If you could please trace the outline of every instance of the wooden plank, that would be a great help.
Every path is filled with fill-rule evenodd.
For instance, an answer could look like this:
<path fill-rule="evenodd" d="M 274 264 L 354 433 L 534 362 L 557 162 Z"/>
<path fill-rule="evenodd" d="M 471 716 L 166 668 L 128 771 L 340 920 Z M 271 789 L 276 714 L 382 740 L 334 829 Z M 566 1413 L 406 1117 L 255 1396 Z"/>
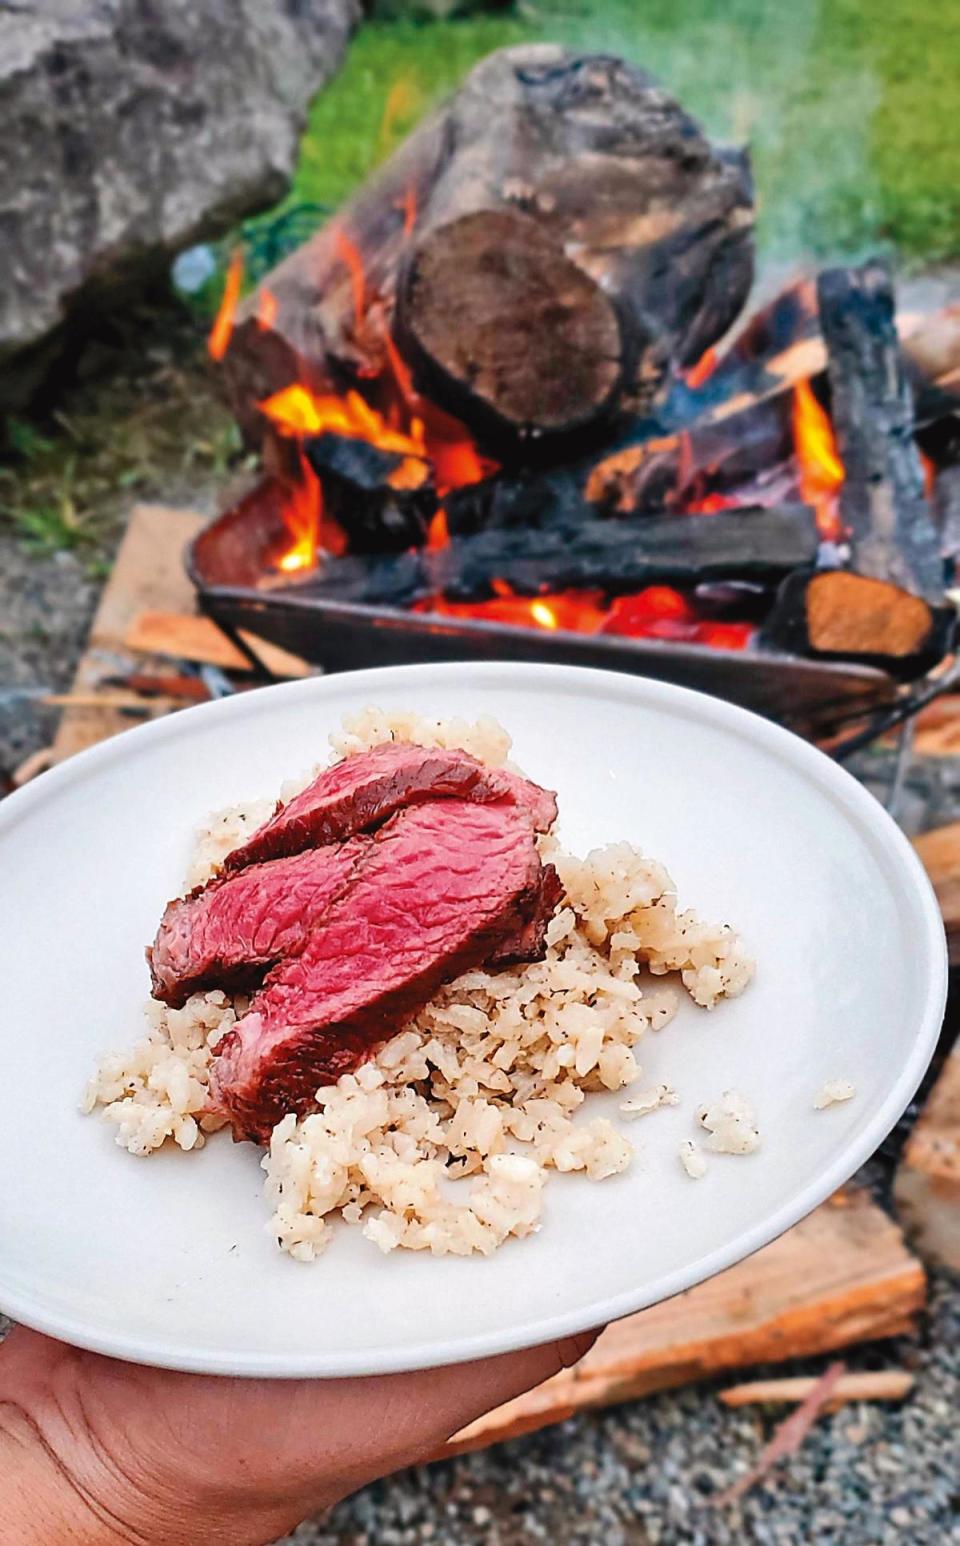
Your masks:
<path fill-rule="evenodd" d="M 483 1447 L 566 1419 L 576 1411 L 618 1403 L 737 1368 L 825 1352 L 857 1342 L 890 1337 L 909 1331 L 924 1302 L 925 1280 L 922 1266 L 907 1250 L 898 1226 L 860 1190 L 845 1190 L 754 1256 L 684 1294 L 610 1326 L 580 1364 L 473 1423 L 448 1443 L 444 1455 Z"/>
<path fill-rule="evenodd" d="M 909 1139 L 895 1177 L 894 1196 L 898 1210 L 913 1243 L 924 1260 L 960 1270 L 960 1047 L 959 1043 L 948 1058 Z"/>
<path fill-rule="evenodd" d="M 915 1385 L 915 1377 L 906 1370 L 892 1369 L 841 1375 L 833 1387 L 830 1399 L 822 1409 L 827 1413 L 851 1402 L 870 1401 L 899 1401 L 905 1399 Z M 798 1377 L 745 1382 L 719 1392 L 718 1399 L 725 1407 L 736 1408 L 759 1404 L 799 1404 L 810 1396 L 817 1384 L 817 1377 Z"/>
<path fill-rule="evenodd" d="M 84 694 L 95 693 L 103 676 L 131 669 L 133 662 L 123 644 L 124 636 L 137 613 L 148 609 L 191 610 L 194 591 L 183 566 L 183 548 L 203 525 L 203 517 L 195 512 L 156 506 L 139 506 L 134 509 L 113 570 L 101 596 L 86 649 L 74 677 L 71 691 Z M 53 760 L 59 761 L 144 719 L 141 713 L 134 719 L 122 707 L 77 707 L 64 712 L 53 745 Z M 153 703 L 147 717 L 156 717 L 168 711 L 168 705 Z"/>
<path fill-rule="evenodd" d="M 250 661 L 208 617 L 163 610 L 145 610 L 136 615 L 124 634 L 124 643 L 131 651 L 167 656 L 183 660 L 214 665 L 227 670 L 250 671 Z M 301 678 L 310 675 L 314 669 L 300 657 L 248 633 L 243 635 L 269 672 L 276 677 Z"/>
<path fill-rule="evenodd" d="M 914 838 L 914 846 L 923 863 L 938 899 L 946 932 L 951 966 L 960 965 L 960 820 Z"/>
<path fill-rule="evenodd" d="M 196 511 L 145 505 L 134 508 L 112 572 L 102 593 L 85 650 L 74 677 L 70 695 L 78 700 L 65 709 L 53 745 L 52 760 L 57 761 L 147 718 L 159 717 L 177 706 L 166 700 L 143 698 L 128 707 L 116 693 L 100 686 L 105 677 L 146 669 L 168 670 L 168 656 L 218 665 L 223 669 L 250 670 L 248 661 L 209 619 L 194 615 L 195 595 L 183 564 L 184 549 L 205 521 Z M 302 677 L 312 670 L 298 657 L 249 635 L 249 640 L 269 671 L 278 676 Z"/>

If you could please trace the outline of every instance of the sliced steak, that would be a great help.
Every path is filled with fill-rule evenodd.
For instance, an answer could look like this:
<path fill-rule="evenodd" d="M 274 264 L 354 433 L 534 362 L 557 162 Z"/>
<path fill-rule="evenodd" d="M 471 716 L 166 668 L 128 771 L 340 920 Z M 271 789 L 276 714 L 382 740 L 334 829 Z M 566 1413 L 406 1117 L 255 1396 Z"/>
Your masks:
<path fill-rule="evenodd" d="M 359 836 L 349 842 L 250 866 L 238 873 L 221 877 L 168 905 L 153 945 L 147 949 L 154 997 L 178 1008 L 192 993 L 212 987 L 236 992 L 257 987 L 270 967 L 300 950 L 328 907 L 347 884 L 373 839 Z"/>
<path fill-rule="evenodd" d="M 227 856 L 224 867 L 230 870 L 344 838 L 379 825 L 403 807 L 426 800 L 447 797 L 484 802 L 508 799 L 514 801 L 538 830 L 547 830 L 556 818 L 556 800 L 554 794 L 506 770 L 489 768 L 463 751 L 425 748 L 402 742 L 388 742 L 348 758 L 324 771 L 304 790 L 282 806 L 246 842 Z"/>
<path fill-rule="evenodd" d="M 545 954 L 547 927 L 563 894 L 563 887 L 556 870 L 550 863 L 542 866 L 540 882 L 530 915 L 516 934 L 507 939 L 486 958 L 485 966 L 495 970 L 511 965 L 540 961 Z"/>
<path fill-rule="evenodd" d="M 284 1113 L 309 1109 L 319 1087 L 352 1070 L 389 1037 L 446 982 L 481 962 L 529 921 L 541 888 L 541 866 L 530 822 L 511 801 L 485 805 L 450 799 L 430 802 L 403 811 L 380 831 L 352 882 L 331 907 L 301 953 L 273 970 L 247 1013 L 219 1043 L 210 1070 L 212 1107 L 230 1119 L 236 1136 L 265 1140 Z"/>

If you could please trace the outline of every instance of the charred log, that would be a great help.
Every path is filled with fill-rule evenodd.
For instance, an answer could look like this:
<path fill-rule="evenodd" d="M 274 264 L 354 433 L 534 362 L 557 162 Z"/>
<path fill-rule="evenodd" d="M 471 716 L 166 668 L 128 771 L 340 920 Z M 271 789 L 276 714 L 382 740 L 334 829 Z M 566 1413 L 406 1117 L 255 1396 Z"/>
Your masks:
<path fill-rule="evenodd" d="M 852 534 L 853 566 L 859 573 L 935 599 L 942 593 L 942 571 L 934 525 L 924 493 L 922 466 L 913 437 L 914 419 L 912 396 L 901 361 L 894 319 L 894 297 L 889 267 L 873 261 L 860 268 L 826 270 L 817 279 L 820 319 L 827 350 L 833 421 L 846 476 L 840 495 L 840 514 Z"/>
<path fill-rule="evenodd" d="M 615 516 L 667 509 L 681 511 L 694 507 L 712 494 L 731 494 L 788 462 L 793 452 L 790 401 L 782 397 L 756 401 L 740 413 L 719 421 L 696 424 L 677 433 L 617 449 L 593 464 L 584 483 L 586 501 Z"/>
<path fill-rule="evenodd" d="M 500 50 L 478 66 L 448 103 L 418 128 L 331 224 L 274 270 L 240 309 L 224 362 L 232 403 L 248 431 L 258 440 L 264 429 L 252 405 L 296 378 L 326 389 L 357 375 L 376 376 L 385 370 L 401 268 L 406 328 L 425 378 L 433 371 L 459 384 L 461 409 L 483 429 L 561 432 L 612 412 L 616 399 L 632 410 L 652 399 L 669 365 L 691 365 L 732 323 L 744 303 L 752 276 L 752 187 L 745 153 L 716 149 L 672 97 L 644 73 L 612 57 L 571 54 L 551 44 Z M 461 262 L 461 292 L 481 301 L 486 315 L 523 319 L 528 347 L 508 360 L 509 383 L 492 382 L 489 341 L 458 300 L 449 320 L 437 315 Z M 523 316 L 533 294 L 540 319 L 550 317 L 551 296 L 564 339 L 579 351 L 573 367 L 546 325 L 534 331 Z M 511 233 L 495 293 L 490 272 L 505 219 Z M 532 256 L 520 261 L 517 237 L 530 235 Z M 446 330 L 467 325 L 461 353 Z M 529 383 L 539 377 L 543 411 L 532 401 Z M 475 377 L 487 383 L 481 396 L 473 390 Z"/>
<path fill-rule="evenodd" d="M 761 642 L 767 647 L 795 654 L 874 665 L 905 677 L 916 676 L 940 659 L 950 645 L 956 616 L 950 608 L 932 608 L 926 600 L 891 583 L 838 569 L 795 573 L 787 578 L 761 631 Z"/>
<path fill-rule="evenodd" d="M 570 589 L 600 589 L 609 595 L 624 594 L 658 582 L 692 587 L 703 582 L 731 578 L 767 584 L 781 580 L 791 569 L 811 563 L 817 550 L 817 534 L 811 512 L 798 506 L 774 509 L 754 508 L 725 511 L 704 518 L 652 517 L 627 524 L 595 519 L 566 528 L 534 529 L 518 526 L 489 529 L 454 540 L 442 550 L 365 559 L 351 556 L 329 561 L 323 570 L 298 582 L 298 592 L 342 601 L 407 606 L 437 593 L 461 602 L 488 599 L 505 583 L 514 594 L 533 596 L 543 592 Z"/>
<path fill-rule="evenodd" d="M 424 542 L 437 501 L 427 465 L 396 453 L 384 451 L 366 441 L 329 432 L 304 441 L 304 452 L 322 483 L 325 511 L 348 536 L 352 551 L 359 553 L 400 552 Z"/>

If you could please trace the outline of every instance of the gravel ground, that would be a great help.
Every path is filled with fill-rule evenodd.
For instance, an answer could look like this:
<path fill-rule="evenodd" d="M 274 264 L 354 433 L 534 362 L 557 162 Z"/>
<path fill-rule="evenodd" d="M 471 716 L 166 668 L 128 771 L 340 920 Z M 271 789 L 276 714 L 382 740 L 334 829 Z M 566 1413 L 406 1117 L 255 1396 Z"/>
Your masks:
<path fill-rule="evenodd" d="M 926 1546 L 960 1540 L 960 1430 L 960 1288 L 943 1276 L 934 1281 L 929 1321 L 922 1338 L 850 1354 L 851 1368 L 906 1364 L 917 1371 L 916 1391 L 901 1409 L 854 1405 L 820 1421 L 796 1457 L 736 1506 L 717 1511 L 708 1500 L 750 1466 L 777 1419 L 748 1410 L 729 1411 L 701 1386 L 577 1419 L 494 1450 L 408 1473 L 372 1487 L 340 1506 L 325 1522 L 302 1526 L 289 1540 L 301 1546 L 406 1546 L 444 1542 L 464 1546 L 512 1546 L 536 1542 L 623 1546 L 728 1546 L 745 1541 L 775 1546 Z"/>
<path fill-rule="evenodd" d="M 55 731 L 58 711 L 33 705 L 28 698 L 4 698 L 8 690 L 23 687 L 67 688 L 88 631 L 99 588 L 75 554 L 64 550 L 44 559 L 33 555 L 8 533 L 0 532 L 0 769 L 13 770 L 30 753 L 49 743 Z"/>

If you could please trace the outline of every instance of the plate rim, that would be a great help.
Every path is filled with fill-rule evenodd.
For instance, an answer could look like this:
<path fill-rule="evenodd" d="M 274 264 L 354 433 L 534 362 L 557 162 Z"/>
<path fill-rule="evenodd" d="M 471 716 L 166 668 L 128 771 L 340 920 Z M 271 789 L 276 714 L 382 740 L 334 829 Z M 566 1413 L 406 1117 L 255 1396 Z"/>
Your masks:
<path fill-rule="evenodd" d="M 511 1352 L 574 1335 L 660 1303 L 753 1255 L 808 1215 L 860 1168 L 893 1129 L 921 1082 L 938 1042 L 948 989 L 948 958 L 944 924 L 931 882 L 911 843 L 886 810 L 849 772 L 811 744 L 781 726 L 739 706 L 695 690 L 618 671 L 553 664 L 493 661 L 424 663 L 336 673 L 272 685 L 193 707 L 126 731 L 76 754 L 0 802 L 0 846 L 7 830 L 57 792 L 155 742 L 192 734 L 198 716 L 242 717 L 258 711 L 265 695 L 308 698 L 334 687 L 347 688 L 358 698 L 401 676 L 416 690 L 439 680 L 464 686 L 494 684 L 570 689 L 573 696 L 589 697 L 591 686 L 627 692 L 639 705 L 652 704 L 738 734 L 784 761 L 825 794 L 880 847 L 903 896 L 911 892 L 923 930 L 916 943 L 928 967 L 910 1055 L 860 1133 L 841 1146 L 830 1163 L 785 1202 L 730 1241 L 637 1289 L 593 1300 L 576 1310 L 535 1315 L 512 1327 L 449 1339 L 418 1341 L 395 1349 L 297 1354 L 247 1351 L 221 1352 L 181 1340 L 163 1347 L 124 1332 L 100 1333 L 79 1318 L 33 1305 L 29 1296 L 6 1284 L 0 1256 L 0 1308 L 14 1321 L 78 1347 L 121 1360 L 192 1373 L 271 1378 L 341 1378 L 425 1370 Z"/>

